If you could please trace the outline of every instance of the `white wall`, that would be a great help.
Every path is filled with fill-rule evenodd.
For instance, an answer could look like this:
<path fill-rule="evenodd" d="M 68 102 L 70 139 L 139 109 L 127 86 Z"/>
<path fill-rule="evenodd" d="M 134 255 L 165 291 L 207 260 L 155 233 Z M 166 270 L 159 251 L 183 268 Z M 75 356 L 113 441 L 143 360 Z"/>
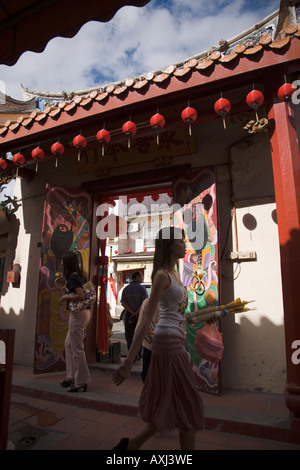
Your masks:
<path fill-rule="evenodd" d="M 3 286 L 3 295 L 1 296 L 0 317 L 0 327 L 16 329 L 14 358 L 16 362 L 33 365 L 33 355 L 35 334 L 36 314 L 36 306 L 39 271 L 38 272 L 40 250 L 37 246 L 37 242 L 40 241 L 42 221 L 43 196 L 22 200 L 21 180 L 17 177 L 14 194 L 18 201 L 19 207 L 16 213 L 12 215 L 10 225 L 5 265 L 5 272 Z M 21 268 L 21 277 L 20 286 L 16 287 L 6 282 L 6 273 L 16 263 L 20 264 Z"/>
<path fill-rule="evenodd" d="M 241 142 L 231 148 L 230 155 L 230 172 L 223 167 L 219 174 L 220 182 L 218 189 L 220 223 L 219 229 L 221 250 L 227 233 L 228 224 L 220 211 L 227 210 L 227 219 L 230 212 L 229 201 L 231 197 L 232 221 L 226 248 L 221 263 L 221 300 L 229 301 L 240 296 L 244 300 L 255 300 L 249 307 L 255 307 L 256 310 L 222 319 L 222 327 L 225 349 L 222 364 L 222 381 L 223 387 L 280 392 L 284 391 L 286 383 L 286 367 L 280 259 L 279 245 L 270 151 L 268 134 L 253 136 L 248 142 Z M 251 261 L 232 262 L 226 259 L 228 251 L 256 251 L 257 260 Z"/>

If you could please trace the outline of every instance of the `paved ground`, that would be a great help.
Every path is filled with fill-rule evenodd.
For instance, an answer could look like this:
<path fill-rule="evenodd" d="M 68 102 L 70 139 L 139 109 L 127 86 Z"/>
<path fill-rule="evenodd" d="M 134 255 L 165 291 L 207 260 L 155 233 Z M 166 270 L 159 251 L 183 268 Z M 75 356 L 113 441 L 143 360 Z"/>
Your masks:
<path fill-rule="evenodd" d="M 10 413 L 9 440 L 10 447 L 19 450 L 101 450 L 104 459 L 114 454 L 110 450 L 121 438 L 134 436 L 144 425 L 138 417 L 138 401 L 143 386 L 140 377 L 141 365 L 136 363 L 130 376 L 119 388 L 113 384 L 111 374 L 117 364 L 96 363 L 90 366 L 92 380 L 86 393 L 70 394 L 58 384 L 64 377 L 64 373 L 33 375 L 31 368 L 19 365 L 14 366 Z M 289 413 L 286 407 L 283 395 L 260 392 L 252 392 L 233 390 L 223 390 L 221 395 L 217 396 L 201 393 L 205 409 L 206 429 L 196 435 L 196 450 L 300 450 L 300 435 L 291 431 Z M 180 449 L 177 432 L 173 431 L 167 434 L 155 436 L 143 446 L 144 456 L 156 452 L 165 452 L 173 454 Z M 200 454 L 195 453 L 193 464 Z"/>
<path fill-rule="evenodd" d="M 15 365 L 13 379 L 13 391 L 11 399 L 9 439 L 17 450 L 109 450 L 124 436 L 133 436 L 144 425 L 137 416 L 137 407 L 142 385 L 139 375 L 139 365 L 135 366 L 134 374 L 118 388 L 112 383 L 111 372 L 115 365 L 95 365 L 92 369 L 92 381 L 86 393 L 70 394 L 60 387 L 59 382 L 63 377 L 63 373 L 39 375 L 33 375 L 30 368 Z M 289 425 L 289 416 L 282 395 L 254 392 L 228 391 L 223 392 L 221 396 L 202 395 L 205 409 L 206 423 L 206 430 L 197 433 L 196 450 L 300 450 L 300 438 L 291 433 Z M 179 450 L 179 445 L 176 431 L 163 435 L 155 436 L 144 445 L 143 450 Z"/>

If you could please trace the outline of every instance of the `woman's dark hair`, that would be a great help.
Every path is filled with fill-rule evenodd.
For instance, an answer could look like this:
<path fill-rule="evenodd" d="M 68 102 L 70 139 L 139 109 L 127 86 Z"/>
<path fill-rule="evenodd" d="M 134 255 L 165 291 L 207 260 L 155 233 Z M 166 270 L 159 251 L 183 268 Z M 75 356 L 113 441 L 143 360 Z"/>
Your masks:
<path fill-rule="evenodd" d="M 84 276 L 85 275 L 79 264 L 79 259 L 76 253 L 77 252 L 68 252 L 64 254 L 63 254 L 61 260 L 62 258 L 63 264 L 63 270 L 65 278 L 68 279 L 72 273 L 76 272 L 82 276 Z"/>
<path fill-rule="evenodd" d="M 155 242 L 155 250 L 153 262 L 153 269 L 151 278 L 153 283 L 154 277 L 157 271 L 162 268 L 170 269 L 171 259 L 171 248 L 172 244 L 175 239 L 180 239 L 185 236 L 184 230 L 178 227 L 172 227 L 163 227 L 158 233 Z"/>

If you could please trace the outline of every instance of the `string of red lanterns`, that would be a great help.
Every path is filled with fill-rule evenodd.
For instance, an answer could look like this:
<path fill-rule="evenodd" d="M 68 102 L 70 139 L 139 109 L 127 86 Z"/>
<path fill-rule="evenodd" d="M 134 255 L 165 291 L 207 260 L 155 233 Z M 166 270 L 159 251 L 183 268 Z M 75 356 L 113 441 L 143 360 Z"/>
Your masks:
<path fill-rule="evenodd" d="M 258 122 L 258 110 L 262 105 L 264 101 L 264 96 L 261 91 L 254 89 L 246 95 L 246 102 L 250 108 L 254 110 Z M 214 104 L 214 110 L 223 120 L 224 129 L 226 129 L 226 123 L 225 119 L 231 110 L 231 103 L 228 99 L 221 96 Z M 289 104 L 291 102 L 293 94 L 297 91 L 296 87 L 291 83 L 285 82 L 278 90 L 278 96 L 280 100 Z M 181 118 L 189 127 L 189 133 L 191 136 L 191 125 L 197 121 L 198 114 L 195 108 L 191 107 L 188 102 L 188 106 L 181 112 Z M 157 144 L 159 144 L 159 132 L 165 127 L 166 121 L 165 117 L 157 111 L 150 119 L 150 125 L 157 133 Z M 130 148 L 130 139 L 137 134 L 137 125 L 130 119 L 122 125 L 122 130 L 123 134 L 128 137 L 128 148 Z M 105 145 L 111 141 L 111 133 L 103 127 L 96 133 L 96 138 L 102 146 L 102 156 L 104 152 Z M 87 139 L 80 134 L 73 138 L 73 146 L 78 149 L 78 160 L 80 160 L 81 153 L 87 145 Z M 51 153 L 56 156 L 55 166 L 57 166 L 58 157 L 64 154 L 66 148 L 58 141 L 51 145 Z M 45 152 L 39 147 L 32 150 L 31 155 L 32 159 L 38 162 L 42 161 L 45 157 Z M 24 155 L 19 152 L 12 156 L 12 162 L 18 167 L 24 165 L 26 161 Z M 8 160 L 4 158 L 0 158 L 0 169 L 5 170 L 8 165 Z"/>

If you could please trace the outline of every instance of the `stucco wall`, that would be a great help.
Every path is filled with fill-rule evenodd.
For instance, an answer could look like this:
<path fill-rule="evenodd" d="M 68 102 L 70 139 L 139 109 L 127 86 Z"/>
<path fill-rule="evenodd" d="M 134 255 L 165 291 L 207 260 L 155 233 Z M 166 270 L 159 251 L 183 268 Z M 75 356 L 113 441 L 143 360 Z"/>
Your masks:
<path fill-rule="evenodd" d="M 260 134 L 252 138 L 240 141 L 230 149 L 230 166 L 219 167 L 218 172 L 219 183 L 218 188 L 220 236 L 221 301 L 226 302 L 238 297 L 244 300 L 255 300 L 248 306 L 257 309 L 222 319 L 222 328 L 225 348 L 222 366 L 222 387 L 281 392 L 285 390 L 286 372 L 284 334 L 279 245 L 271 162 L 271 157 L 268 134 Z M 256 260 L 235 262 L 227 259 L 228 252 L 245 252 L 252 251 L 256 252 Z M 227 223 L 231 215 L 231 225 Z M 228 207 L 230 198 L 232 204 Z M 227 234 L 228 238 L 225 246 Z"/>

